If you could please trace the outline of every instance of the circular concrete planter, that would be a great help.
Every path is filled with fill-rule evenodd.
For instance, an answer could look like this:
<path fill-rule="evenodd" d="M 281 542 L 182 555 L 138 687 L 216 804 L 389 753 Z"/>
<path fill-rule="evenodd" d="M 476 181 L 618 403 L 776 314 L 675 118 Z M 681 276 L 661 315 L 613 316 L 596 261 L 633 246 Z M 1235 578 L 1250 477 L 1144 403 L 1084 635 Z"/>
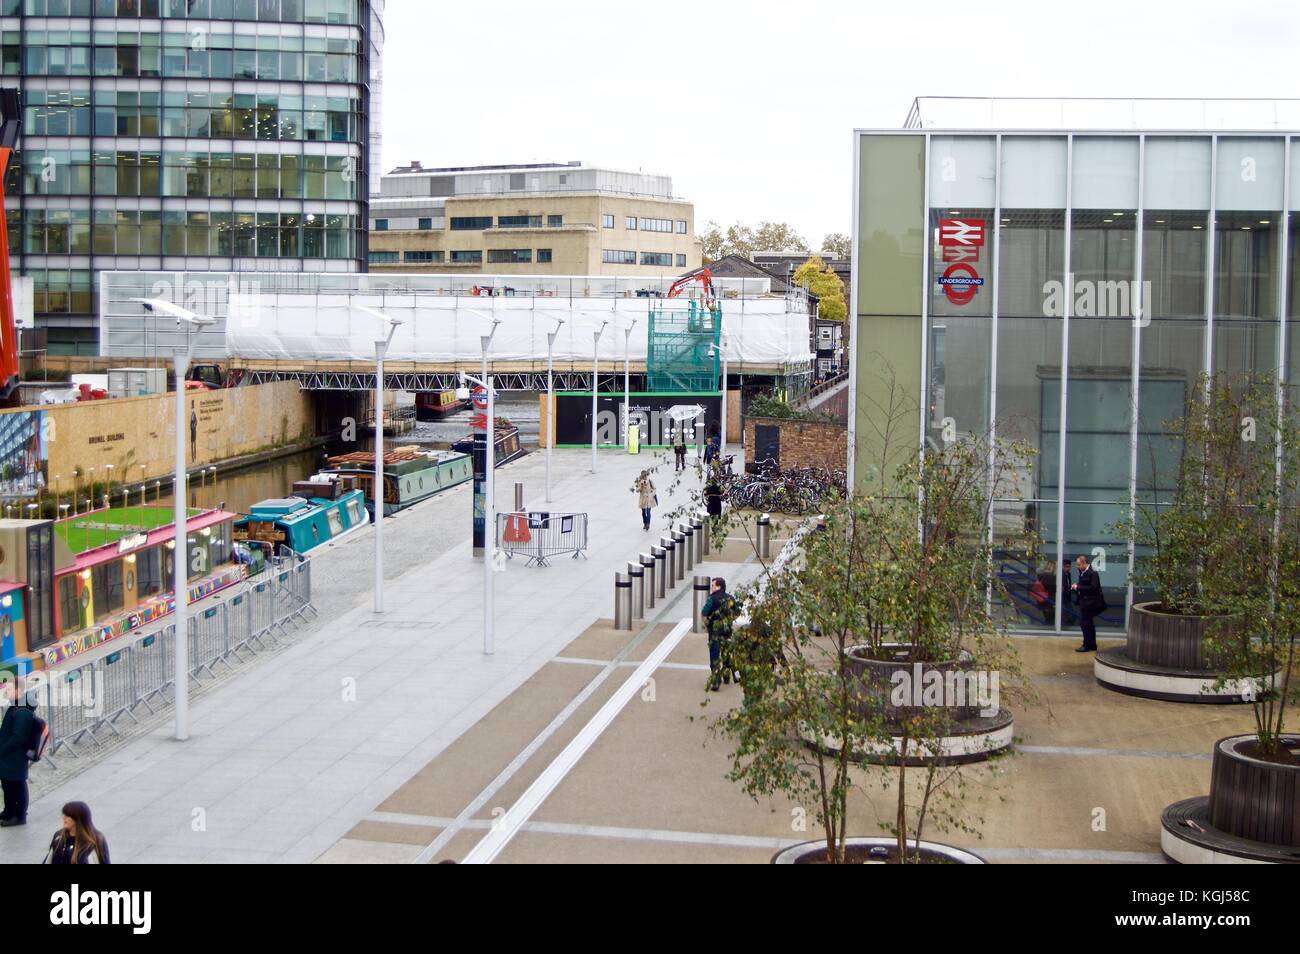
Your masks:
<path fill-rule="evenodd" d="M 1232 680 L 1217 686 L 1222 670 L 1222 665 L 1205 651 L 1204 639 L 1224 617 L 1179 615 L 1161 612 L 1159 602 L 1135 603 L 1129 617 L 1127 642 L 1123 647 L 1098 651 L 1094 660 L 1094 675 L 1100 685 L 1130 695 L 1167 701 L 1218 704 L 1240 704 L 1248 701 L 1250 680 Z"/>
<path fill-rule="evenodd" d="M 896 674 L 903 673 L 917 686 L 933 674 L 942 679 L 951 679 L 954 686 L 973 675 L 976 659 L 964 649 L 956 660 L 933 663 L 916 663 L 908 661 L 912 646 L 905 643 L 885 643 L 874 656 L 867 654 L 867 646 L 854 646 L 847 649 L 849 669 L 859 678 L 862 711 L 871 715 L 883 712 L 887 720 L 899 726 L 899 732 L 890 743 L 879 742 L 853 753 L 854 759 L 866 762 L 925 766 L 935 763 L 960 764 L 984 761 L 1009 748 L 1014 740 L 1014 720 L 1010 711 L 1002 708 L 986 714 L 978 704 L 941 706 L 949 717 L 943 736 L 926 740 L 924 747 L 910 739 L 904 753 L 902 726 L 904 720 L 919 715 L 933 714 L 936 707 L 925 705 L 895 705 L 892 699 Z M 827 753 L 838 753 L 844 744 L 840 737 L 804 735 L 805 741 L 814 748 Z M 970 682 L 962 682 L 963 688 L 969 688 Z"/>
<path fill-rule="evenodd" d="M 895 838 L 886 836 L 850 837 L 845 839 L 846 863 L 862 864 L 871 863 L 888 863 L 897 856 L 897 843 Z M 958 864 L 988 864 L 984 859 L 970 851 L 938 843 L 921 841 L 919 847 L 923 863 Z M 825 840 L 802 842 L 777 852 L 771 860 L 772 864 L 782 865 L 793 864 L 820 864 L 825 851 Z M 909 850 L 913 843 L 909 841 Z"/>
<path fill-rule="evenodd" d="M 1183 863 L 1300 863 L 1300 765 L 1267 761 L 1251 755 L 1248 750 L 1255 740 L 1254 735 L 1237 735 L 1220 739 L 1214 746 L 1210 796 L 1184 800 L 1169 806 L 1162 815 L 1162 850 L 1170 859 Z M 1300 754 L 1300 735 L 1287 735 L 1283 742 L 1294 753 Z"/>

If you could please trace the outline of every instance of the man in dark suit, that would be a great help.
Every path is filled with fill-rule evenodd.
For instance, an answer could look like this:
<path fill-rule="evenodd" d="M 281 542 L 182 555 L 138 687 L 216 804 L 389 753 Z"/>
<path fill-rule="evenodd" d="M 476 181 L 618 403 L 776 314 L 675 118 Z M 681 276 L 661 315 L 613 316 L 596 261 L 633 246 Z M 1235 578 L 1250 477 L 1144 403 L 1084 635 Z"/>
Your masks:
<path fill-rule="evenodd" d="M 1075 652 L 1093 652 L 1097 650 L 1094 617 L 1101 614 L 1107 607 L 1102 590 L 1099 573 L 1091 567 L 1086 556 L 1080 554 L 1075 561 L 1079 576 L 1077 583 L 1072 584 L 1071 588 L 1074 592 L 1078 608 L 1083 639 L 1083 644 Z"/>

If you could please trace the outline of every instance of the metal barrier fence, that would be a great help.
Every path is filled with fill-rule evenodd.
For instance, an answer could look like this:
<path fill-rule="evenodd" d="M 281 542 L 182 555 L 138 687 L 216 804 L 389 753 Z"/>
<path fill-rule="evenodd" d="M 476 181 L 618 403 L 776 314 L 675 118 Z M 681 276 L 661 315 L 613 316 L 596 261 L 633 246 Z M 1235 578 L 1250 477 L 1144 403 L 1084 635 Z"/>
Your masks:
<path fill-rule="evenodd" d="M 137 724 L 142 710 L 152 716 L 169 703 L 174 684 L 174 652 L 175 624 L 152 633 L 124 640 L 114 651 L 85 664 L 42 671 L 31 676 L 28 683 L 37 694 L 38 709 L 49 725 L 51 738 L 47 759 L 57 769 L 57 763 L 50 757 L 65 751 L 76 758 L 81 744 L 100 742 L 105 733 L 120 735 L 117 725 L 123 718 Z M 318 614 L 311 604 L 311 562 L 290 550 L 276 556 L 266 570 L 241 584 L 238 589 L 216 604 L 200 609 L 192 606 L 187 631 L 191 680 L 196 683 L 218 676 L 221 666 L 228 670 L 246 657 L 274 647 L 290 628 Z"/>
<path fill-rule="evenodd" d="M 497 545 L 511 560 L 516 555 L 527 556 L 528 566 L 549 566 L 548 557 L 572 552 L 572 558 L 586 557 L 584 552 L 588 545 L 588 514 L 582 513 L 517 512 L 519 513 L 497 513 L 496 537 Z"/>

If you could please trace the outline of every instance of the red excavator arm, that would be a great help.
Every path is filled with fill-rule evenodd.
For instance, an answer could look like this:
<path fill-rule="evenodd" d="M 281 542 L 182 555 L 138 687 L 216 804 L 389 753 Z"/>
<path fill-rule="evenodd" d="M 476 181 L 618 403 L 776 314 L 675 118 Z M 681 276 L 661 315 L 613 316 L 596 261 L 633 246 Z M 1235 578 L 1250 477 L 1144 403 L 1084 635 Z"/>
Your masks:
<path fill-rule="evenodd" d="M 707 268 L 703 268 L 697 273 L 679 279 L 672 284 L 667 294 L 668 299 L 676 297 L 690 284 L 697 281 L 702 284 L 705 292 L 706 299 L 712 301 L 715 297 L 711 271 Z"/>
<path fill-rule="evenodd" d="M 7 224 L 4 213 L 4 197 L 3 182 L 11 154 L 17 140 L 21 119 L 18 91 L 12 88 L 0 89 L 0 403 L 10 403 L 19 384 L 19 360 L 10 272 Z"/>

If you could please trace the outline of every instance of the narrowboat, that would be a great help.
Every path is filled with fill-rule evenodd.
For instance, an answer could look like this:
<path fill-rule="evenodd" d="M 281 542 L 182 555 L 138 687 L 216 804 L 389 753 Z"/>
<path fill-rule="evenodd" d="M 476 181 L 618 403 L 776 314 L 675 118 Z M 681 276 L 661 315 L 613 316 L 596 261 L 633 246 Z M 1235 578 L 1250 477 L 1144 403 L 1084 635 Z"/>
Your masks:
<path fill-rule="evenodd" d="M 455 390 L 441 390 L 439 391 L 416 392 L 415 400 L 416 416 L 417 420 L 422 422 L 442 420 L 449 415 L 463 409 L 469 405 L 469 400 L 458 398 Z"/>
<path fill-rule="evenodd" d="M 472 459 L 468 455 L 451 451 L 424 450 L 414 446 L 402 446 L 384 454 L 384 515 L 388 516 L 453 486 L 473 479 Z M 356 452 L 328 458 L 329 469 L 323 473 L 348 477 L 363 491 L 372 519 L 374 514 L 374 474 L 375 458 L 373 452 Z"/>
<path fill-rule="evenodd" d="M 358 489 L 351 478 L 319 473 L 309 480 L 295 482 L 290 497 L 267 499 L 253 505 L 249 513 L 235 522 L 233 539 L 251 544 L 284 544 L 299 553 L 305 553 L 325 543 L 337 540 L 365 526 L 369 521 L 363 491 Z"/>
<path fill-rule="evenodd" d="M 518 427 L 507 419 L 498 417 L 496 421 L 496 435 L 494 453 L 494 466 L 499 467 L 516 459 L 526 453 L 521 447 Z M 473 455 L 474 434 L 470 435 L 450 445 L 453 451 Z"/>

